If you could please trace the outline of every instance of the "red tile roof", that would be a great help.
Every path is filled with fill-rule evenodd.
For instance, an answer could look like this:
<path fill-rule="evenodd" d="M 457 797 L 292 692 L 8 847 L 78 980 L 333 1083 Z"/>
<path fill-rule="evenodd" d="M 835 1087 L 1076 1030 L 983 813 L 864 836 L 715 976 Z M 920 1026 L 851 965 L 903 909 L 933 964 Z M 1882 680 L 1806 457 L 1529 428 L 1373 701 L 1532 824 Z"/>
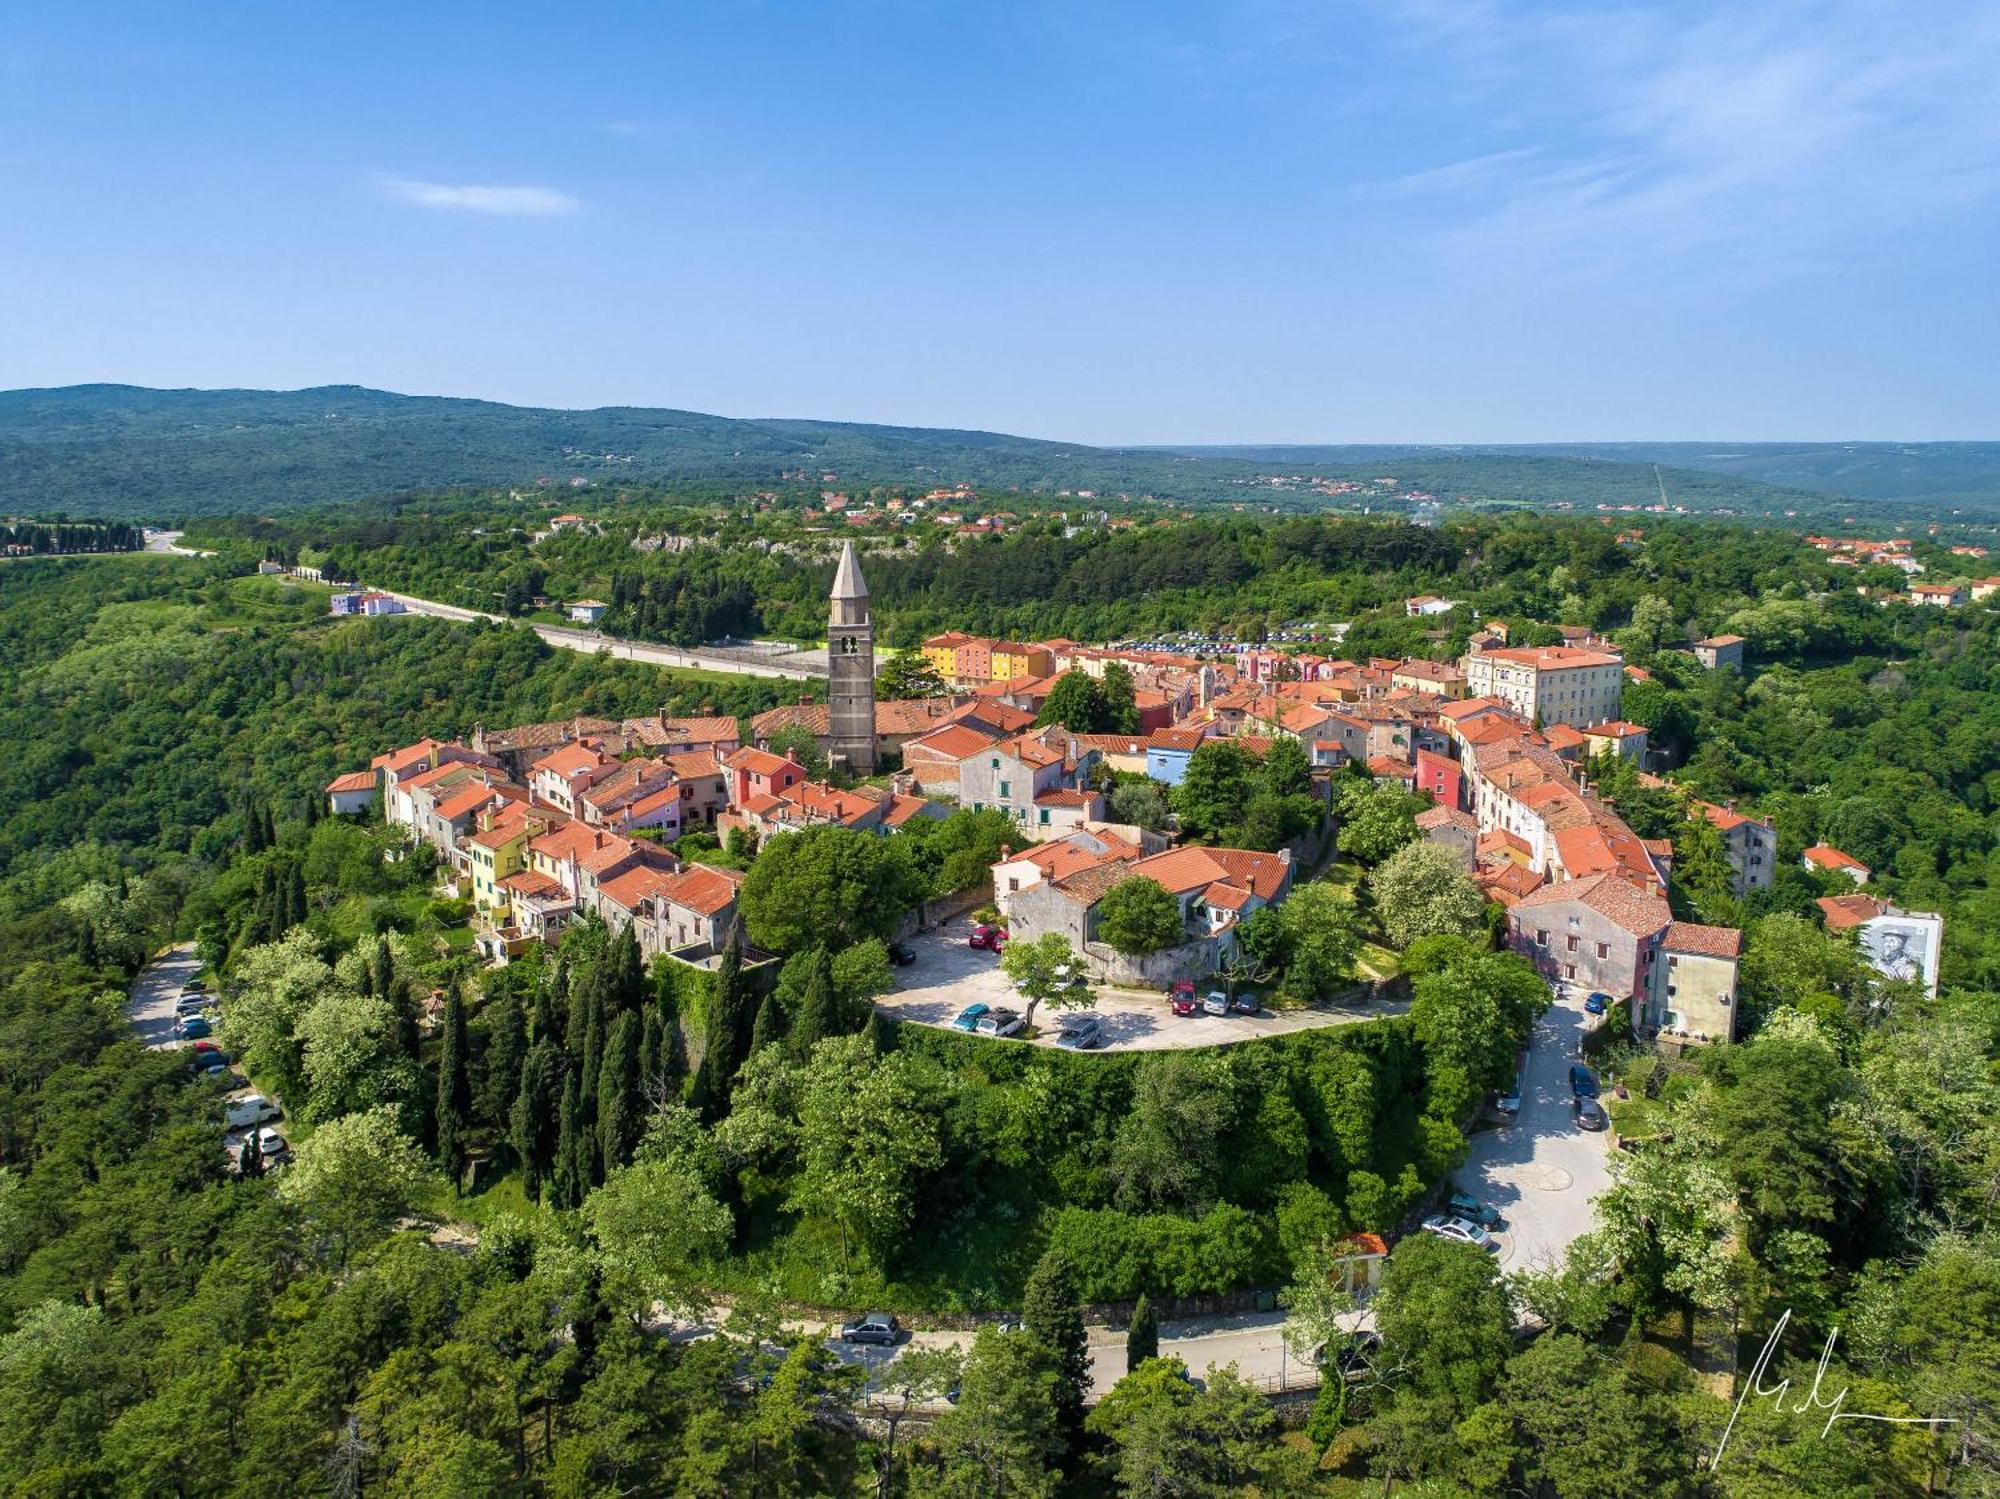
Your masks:
<path fill-rule="evenodd" d="M 1648 892 L 1616 873 L 1600 873 L 1545 886 L 1519 901 L 1520 908 L 1540 907 L 1575 902 L 1592 909 L 1634 935 L 1649 936 L 1666 928 L 1672 917 L 1664 897 Z"/>
<path fill-rule="evenodd" d="M 1844 931 L 1860 926 L 1886 913 L 1889 908 L 1888 903 L 1865 894 L 1819 897 L 1816 902 L 1823 914 L 1825 926 L 1831 931 Z"/>
<path fill-rule="evenodd" d="M 376 789 L 376 773 L 371 770 L 362 770 L 337 776 L 326 786 L 325 791 L 330 794 L 347 793 Z"/>
<path fill-rule="evenodd" d="M 1733 959 L 1740 955 L 1743 934 L 1737 929 L 1676 921 L 1669 924 L 1662 945 L 1671 952 Z"/>
<path fill-rule="evenodd" d="M 1865 864 L 1842 851 L 1828 845 L 1818 844 L 1805 849 L 1803 856 L 1807 862 L 1818 868 L 1843 871 L 1856 870 L 1865 874 L 1871 872 Z"/>

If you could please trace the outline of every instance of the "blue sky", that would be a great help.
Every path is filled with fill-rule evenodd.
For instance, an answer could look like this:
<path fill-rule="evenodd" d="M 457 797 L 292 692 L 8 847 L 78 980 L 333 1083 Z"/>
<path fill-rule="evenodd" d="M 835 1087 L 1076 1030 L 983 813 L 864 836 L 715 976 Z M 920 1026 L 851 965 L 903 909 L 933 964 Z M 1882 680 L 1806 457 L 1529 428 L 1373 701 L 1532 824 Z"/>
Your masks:
<path fill-rule="evenodd" d="M 1089 441 L 1509 441 L 1674 438 L 2000 437 L 2000 9 L 1986 0 L 1557 4 L 1462 0 L 1090 4 L 746 3 L 65 4 L 0 9 L 0 387 L 106 380 L 176 386 L 358 384 L 549 405 L 662 404 L 716 412 L 970 426 Z"/>

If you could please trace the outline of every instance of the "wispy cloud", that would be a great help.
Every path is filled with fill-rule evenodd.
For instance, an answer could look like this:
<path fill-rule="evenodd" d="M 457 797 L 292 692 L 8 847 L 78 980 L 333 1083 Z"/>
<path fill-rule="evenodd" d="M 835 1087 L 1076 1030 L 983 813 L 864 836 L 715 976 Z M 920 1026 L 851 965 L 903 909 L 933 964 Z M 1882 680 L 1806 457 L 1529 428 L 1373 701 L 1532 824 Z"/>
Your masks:
<path fill-rule="evenodd" d="M 581 207 L 579 200 L 568 194 L 543 186 L 448 184 L 393 177 L 380 179 L 383 190 L 397 199 L 426 208 L 472 212 L 497 216 L 550 217 L 573 213 Z"/>
<path fill-rule="evenodd" d="M 1540 145 L 1486 153 L 1384 184 L 1394 193 L 1477 193 L 1474 206 L 1441 231 L 1449 245 L 1487 259 L 1499 252 L 1605 259 L 1744 243 L 1772 252 L 1821 253 L 2000 193 L 2000 115 L 1991 106 L 1991 79 L 2000 73 L 2000 15 L 1987 0 L 1934 0 L 1918 25 L 1901 9 L 1859 0 L 1714 0 L 1603 7 L 1543 0 L 1385 0 L 1384 12 L 1410 49 L 1435 59 L 1473 107 L 1507 111 L 1509 136 Z"/>

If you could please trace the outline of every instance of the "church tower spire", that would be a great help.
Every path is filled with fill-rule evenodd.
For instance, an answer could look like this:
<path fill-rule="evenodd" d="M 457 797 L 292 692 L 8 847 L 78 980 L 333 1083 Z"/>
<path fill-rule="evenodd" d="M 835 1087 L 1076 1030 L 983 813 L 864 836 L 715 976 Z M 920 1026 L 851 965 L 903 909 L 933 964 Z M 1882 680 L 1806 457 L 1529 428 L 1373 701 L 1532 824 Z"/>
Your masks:
<path fill-rule="evenodd" d="M 868 591 L 852 541 L 845 540 L 831 591 L 828 634 L 831 758 L 856 773 L 871 774 L 876 764 L 873 633 Z"/>

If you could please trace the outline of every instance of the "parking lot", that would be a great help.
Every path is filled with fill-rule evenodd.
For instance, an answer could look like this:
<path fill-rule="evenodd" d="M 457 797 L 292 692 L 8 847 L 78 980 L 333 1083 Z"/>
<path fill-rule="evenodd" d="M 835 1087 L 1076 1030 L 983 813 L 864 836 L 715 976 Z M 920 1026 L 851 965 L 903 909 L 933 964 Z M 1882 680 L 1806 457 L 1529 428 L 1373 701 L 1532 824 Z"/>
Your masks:
<path fill-rule="evenodd" d="M 135 979 L 127 1005 L 128 1020 L 143 1044 L 152 1049 L 183 1050 L 190 1045 L 176 1035 L 176 1003 L 186 983 L 202 971 L 192 943 L 180 943 L 158 954 Z M 246 1098 L 253 1091 L 239 1064 L 231 1062 L 225 1079 L 204 1086 L 213 1086 L 219 1113 L 225 1106 Z M 223 1140 L 225 1150 L 234 1156 L 241 1146 L 245 1134 L 261 1126 L 252 1125 L 249 1129 L 225 1128 Z M 280 1123 L 274 1126 L 283 1133 L 286 1124 Z"/>
<path fill-rule="evenodd" d="M 1223 1045 L 1289 1032 L 1371 1020 L 1402 1012 L 1402 1004 L 1262 1012 L 1254 1016 L 1173 1016 L 1164 995 L 1156 991 L 1094 985 L 1091 1009 L 1101 1020 L 1108 1043 L 1098 1050 L 1161 1050 Z M 908 939 L 917 960 L 896 972 L 896 989 L 878 1001 L 879 1008 L 896 1019 L 943 1027 L 972 1002 L 1024 1009 L 1006 978 L 997 955 L 968 945 L 973 923 L 960 918 Z M 1036 1015 L 1040 1033 L 1030 1044 L 1053 1046 L 1057 1037 L 1056 1014 L 1045 1004 Z"/>
<path fill-rule="evenodd" d="M 1473 1133 L 1467 1161 L 1454 1174 L 1455 1185 L 1497 1208 L 1507 1221 L 1499 1235 L 1501 1263 L 1512 1271 L 1559 1263 L 1569 1244 L 1594 1226 L 1593 1200 L 1609 1185 L 1609 1133 L 1582 1130 L 1574 1120 L 1568 1072 L 1586 1029 L 1600 1022 L 1584 1012 L 1581 995 L 1557 999 L 1536 1023 L 1522 1080 L 1521 1110 L 1512 1123 Z"/>

